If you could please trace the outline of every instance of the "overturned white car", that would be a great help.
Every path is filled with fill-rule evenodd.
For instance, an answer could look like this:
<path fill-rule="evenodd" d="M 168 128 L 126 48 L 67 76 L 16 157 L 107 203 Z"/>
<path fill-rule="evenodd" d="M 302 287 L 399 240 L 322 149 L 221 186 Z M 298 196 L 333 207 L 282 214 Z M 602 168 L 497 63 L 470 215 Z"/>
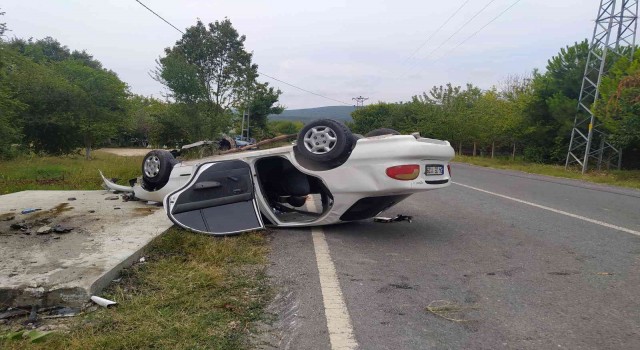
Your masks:
<path fill-rule="evenodd" d="M 263 228 L 265 224 L 284 227 L 324 225 L 370 218 L 400 202 L 413 193 L 447 187 L 451 178 L 449 163 L 455 152 L 447 141 L 423 138 L 418 135 L 401 135 L 390 129 L 376 129 L 365 136 L 353 135 L 344 124 L 329 118 L 308 123 L 300 132 L 295 145 L 270 149 L 220 155 L 193 161 L 178 162 L 169 151 L 153 150 L 145 156 L 142 166 L 143 176 L 129 187 L 115 184 L 103 177 L 104 182 L 110 189 L 131 192 L 139 199 L 163 203 L 168 216 L 177 225 L 198 232 L 217 235 L 231 234 Z"/>

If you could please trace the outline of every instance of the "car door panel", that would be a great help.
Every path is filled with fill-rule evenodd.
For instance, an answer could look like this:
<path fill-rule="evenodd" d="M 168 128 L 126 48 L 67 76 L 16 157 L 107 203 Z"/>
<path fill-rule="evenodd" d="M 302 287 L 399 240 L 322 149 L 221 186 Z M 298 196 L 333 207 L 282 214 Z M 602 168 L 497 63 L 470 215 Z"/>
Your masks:
<path fill-rule="evenodd" d="M 253 181 L 250 167 L 247 163 L 239 160 L 212 162 L 200 164 L 194 172 L 192 177 L 185 186 L 165 197 L 165 208 L 170 219 L 179 226 L 193 231 L 216 235 L 230 234 L 259 229 L 264 227 L 256 202 Z"/>

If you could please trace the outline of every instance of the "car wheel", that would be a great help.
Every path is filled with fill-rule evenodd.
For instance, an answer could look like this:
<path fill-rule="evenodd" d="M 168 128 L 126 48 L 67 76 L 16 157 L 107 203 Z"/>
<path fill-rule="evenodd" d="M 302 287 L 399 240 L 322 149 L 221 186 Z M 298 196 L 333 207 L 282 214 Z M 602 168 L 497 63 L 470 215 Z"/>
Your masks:
<path fill-rule="evenodd" d="M 178 162 L 170 152 L 163 150 L 152 150 L 144 158 L 142 164 L 143 183 L 146 189 L 150 191 L 158 190 L 168 183 L 169 177 L 174 165 Z"/>
<path fill-rule="evenodd" d="M 369 137 L 387 135 L 399 135 L 401 134 L 397 131 L 393 129 L 385 128 L 380 128 L 371 131 L 365 135 L 365 137 Z"/>
<path fill-rule="evenodd" d="M 330 119 L 320 119 L 312 122 L 306 125 L 298 134 L 297 143 L 298 152 L 305 158 L 316 162 L 329 163 L 343 163 L 349 156 L 353 148 L 354 138 L 348 127 L 337 121 Z"/>

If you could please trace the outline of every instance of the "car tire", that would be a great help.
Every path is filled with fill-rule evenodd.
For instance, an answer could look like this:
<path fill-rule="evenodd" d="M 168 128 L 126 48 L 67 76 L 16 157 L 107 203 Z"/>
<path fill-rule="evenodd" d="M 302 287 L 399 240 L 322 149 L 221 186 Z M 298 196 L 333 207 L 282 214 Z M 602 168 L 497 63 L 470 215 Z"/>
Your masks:
<path fill-rule="evenodd" d="M 393 129 L 387 128 L 380 128 L 371 131 L 365 135 L 365 137 L 369 137 L 387 135 L 399 135 L 401 134 L 397 131 Z"/>
<path fill-rule="evenodd" d="M 149 191 L 154 191 L 162 188 L 168 183 L 170 175 L 174 165 L 178 163 L 171 152 L 164 150 L 152 150 L 144 158 L 142 164 L 143 184 L 145 189 Z"/>
<path fill-rule="evenodd" d="M 333 166 L 337 166 L 345 162 L 352 150 L 355 141 L 351 132 L 347 126 L 340 122 L 330 119 L 320 119 L 312 122 L 308 124 L 299 132 L 297 140 L 297 148 L 300 155 L 309 160 L 320 163 L 330 164 Z"/>

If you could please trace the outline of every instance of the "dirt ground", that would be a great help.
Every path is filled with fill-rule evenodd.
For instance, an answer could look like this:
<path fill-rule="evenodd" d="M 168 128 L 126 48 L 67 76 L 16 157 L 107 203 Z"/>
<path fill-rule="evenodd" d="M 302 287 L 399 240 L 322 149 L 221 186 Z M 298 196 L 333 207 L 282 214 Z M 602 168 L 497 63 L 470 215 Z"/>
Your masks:
<path fill-rule="evenodd" d="M 147 154 L 151 149 L 143 148 L 103 148 L 99 150 L 101 151 L 120 156 L 143 156 Z"/>

